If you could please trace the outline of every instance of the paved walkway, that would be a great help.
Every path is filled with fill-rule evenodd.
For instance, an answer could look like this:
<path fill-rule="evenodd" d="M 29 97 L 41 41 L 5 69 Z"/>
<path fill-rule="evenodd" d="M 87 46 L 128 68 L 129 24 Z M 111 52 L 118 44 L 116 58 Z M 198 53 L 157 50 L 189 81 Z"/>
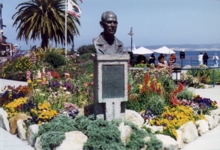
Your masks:
<path fill-rule="evenodd" d="M 204 135 L 198 138 L 194 141 L 186 145 L 185 146 L 182 150 L 220 150 L 220 125 L 218 125 L 218 126 Z M 19 139 L 15 136 L 10 134 L 10 133 L 5 131 L 4 129 L 0 128 L 0 150 L 14 150 L 18 149 L 25 150 L 33 150 L 34 148 L 27 144 L 28 143 Z M 218 85 L 213 88 L 207 89 L 192 89 L 194 92 L 202 97 L 209 98 L 212 100 L 216 100 L 220 105 L 220 86 Z M 0 88 L 4 88 L 3 87 L 8 85 L 15 86 L 23 85 L 27 85 L 27 82 L 18 82 L 2 79 L 0 79 Z"/>
<path fill-rule="evenodd" d="M 182 149 L 180 150 L 220 150 L 220 125 L 218 125 L 218 126 L 207 133 L 198 138 L 194 141 L 188 144 Z"/>
<path fill-rule="evenodd" d="M 29 145 L 28 144 L 26 141 L 23 141 L 16 137 L 16 135 L 13 135 L 8 132 L 5 130 L 1 128 L 0 129 L 0 150 L 34 150 L 34 148 Z"/>

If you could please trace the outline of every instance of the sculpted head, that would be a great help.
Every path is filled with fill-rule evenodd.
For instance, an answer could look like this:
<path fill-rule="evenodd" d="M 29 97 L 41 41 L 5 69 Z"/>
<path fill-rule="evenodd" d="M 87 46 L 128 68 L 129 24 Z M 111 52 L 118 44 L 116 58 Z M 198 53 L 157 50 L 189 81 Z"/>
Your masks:
<path fill-rule="evenodd" d="M 111 36 L 115 34 L 117 29 L 118 22 L 117 21 L 117 17 L 114 12 L 110 11 L 106 11 L 108 12 L 105 12 L 102 14 L 100 24 L 101 26 L 104 30 L 104 34 L 108 35 L 112 35 Z"/>

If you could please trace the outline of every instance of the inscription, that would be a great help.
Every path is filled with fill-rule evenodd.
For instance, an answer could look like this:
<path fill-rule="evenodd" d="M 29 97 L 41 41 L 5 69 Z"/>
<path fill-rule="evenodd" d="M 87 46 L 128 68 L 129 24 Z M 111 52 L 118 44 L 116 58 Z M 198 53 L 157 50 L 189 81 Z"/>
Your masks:
<path fill-rule="evenodd" d="M 120 98 L 125 96 L 124 93 L 125 89 L 124 88 L 125 81 L 124 80 L 124 65 L 102 65 L 102 98 Z"/>

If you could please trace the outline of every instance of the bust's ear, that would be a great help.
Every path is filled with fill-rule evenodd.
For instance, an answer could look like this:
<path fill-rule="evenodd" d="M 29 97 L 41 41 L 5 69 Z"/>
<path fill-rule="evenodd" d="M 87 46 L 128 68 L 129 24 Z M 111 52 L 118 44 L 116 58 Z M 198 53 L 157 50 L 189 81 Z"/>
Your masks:
<path fill-rule="evenodd" d="M 104 25 L 102 21 L 100 21 L 100 25 L 103 29 L 104 27 Z"/>

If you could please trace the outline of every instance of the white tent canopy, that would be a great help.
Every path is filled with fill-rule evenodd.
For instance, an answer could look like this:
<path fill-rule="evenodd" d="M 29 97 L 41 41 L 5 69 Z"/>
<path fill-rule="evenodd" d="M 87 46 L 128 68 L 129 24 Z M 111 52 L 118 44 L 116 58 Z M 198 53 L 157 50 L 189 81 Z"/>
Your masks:
<path fill-rule="evenodd" d="M 165 46 L 164 46 L 158 49 L 154 50 L 154 52 L 162 54 L 173 54 L 176 52 L 171 49 Z"/>
<path fill-rule="evenodd" d="M 144 47 L 141 47 L 133 51 L 133 54 L 139 54 L 141 55 L 144 54 L 142 55 L 146 54 L 150 54 L 154 53 L 154 52 Z"/>

